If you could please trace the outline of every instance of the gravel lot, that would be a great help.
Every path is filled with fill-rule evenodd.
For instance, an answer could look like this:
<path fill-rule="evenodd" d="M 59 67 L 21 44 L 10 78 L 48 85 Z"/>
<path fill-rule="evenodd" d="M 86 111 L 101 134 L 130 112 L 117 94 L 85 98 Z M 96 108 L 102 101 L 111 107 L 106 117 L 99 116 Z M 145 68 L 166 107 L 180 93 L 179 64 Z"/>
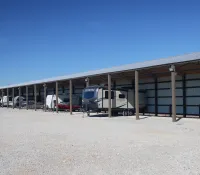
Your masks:
<path fill-rule="evenodd" d="M 171 118 L 141 117 L 144 118 L 136 122 L 135 117 L 117 117 L 113 118 L 101 117 L 89 117 L 82 118 L 82 114 L 77 113 L 72 116 L 66 113 L 62 113 L 58 114 L 49 112 L 45 113 L 41 111 L 2 109 L 1 107 L 0 112 L 0 174 L 24 175 L 27 174 L 48 174 L 52 175 L 56 174 L 83 175 L 96 175 L 100 174 L 111 175 L 139 174 L 150 175 L 158 175 L 165 174 L 169 175 L 176 174 L 180 175 L 191 174 L 200 174 L 200 120 L 196 119 L 182 119 L 175 123 L 171 123 Z"/>

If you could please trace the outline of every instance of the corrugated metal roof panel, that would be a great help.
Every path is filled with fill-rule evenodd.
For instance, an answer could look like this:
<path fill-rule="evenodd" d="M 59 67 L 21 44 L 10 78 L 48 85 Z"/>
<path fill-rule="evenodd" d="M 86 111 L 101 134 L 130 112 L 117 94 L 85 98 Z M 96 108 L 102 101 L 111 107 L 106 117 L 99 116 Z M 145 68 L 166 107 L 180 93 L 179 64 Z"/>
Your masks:
<path fill-rule="evenodd" d="M 161 59 L 136 63 L 126 65 L 103 69 L 92 71 L 80 73 L 69 75 L 52 78 L 45 79 L 41 80 L 33 81 L 30 82 L 17 84 L 0 87 L 0 89 L 23 86 L 29 85 L 46 83 L 56 81 L 67 80 L 71 79 L 87 77 L 92 76 L 109 73 L 119 72 L 131 70 L 142 69 L 150 67 L 160 66 L 168 64 L 175 64 L 183 62 L 187 62 L 191 61 L 200 60 L 200 52 L 196 52 L 194 53 L 193 53 L 177 56 Z"/>

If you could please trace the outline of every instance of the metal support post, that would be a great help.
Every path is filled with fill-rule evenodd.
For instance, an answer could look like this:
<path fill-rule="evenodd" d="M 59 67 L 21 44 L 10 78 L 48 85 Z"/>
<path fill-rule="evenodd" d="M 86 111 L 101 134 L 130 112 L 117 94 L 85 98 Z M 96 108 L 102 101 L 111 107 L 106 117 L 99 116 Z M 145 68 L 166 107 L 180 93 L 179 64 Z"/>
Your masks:
<path fill-rule="evenodd" d="M 172 92 L 172 121 L 175 122 L 176 120 L 176 73 L 177 72 L 173 71 L 171 73 L 171 78 L 172 90 L 171 88 Z"/>
<path fill-rule="evenodd" d="M 37 87 L 35 83 L 34 88 L 34 108 L 36 112 L 37 109 Z"/>
<path fill-rule="evenodd" d="M 3 106 L 3 102 L 4 92 L 2 88 L 2 98 L 1 103 L 2 101 L 2 108 Z"/>
<path fill-rule="evenodd" d="M 7 109 L 9 106 L 9 89 L 7 87 Z"/>
<path fill-rule="evenodd" d="M 112 117 L 112 113 L 111 104 L 111 76 L 112 75 L 108 74 L 108 117 Z"/>
<path fill-rule="evenodd" d="M 18 88 L 19 92 L 19 101 L 18 99 L 19 105 L 19 109 L 21 109 L 21 100 L 22 102 L 21 95 L 21 87 Z"/>
<path fill-rule="evenodd" d="M 28 86 L 26 86 L 26 108 L 28 111 L 28 96 L 29 98 L 28 93 Z"/>
<path fill-rule="evenodd" d="M 13 110 L 15 107 L 15 105 L 14 102 L 15 104 L 14 99 L 14 88 L 12 88 L 12 104 Z"/>
<path fill-rule="evenodd" d="M 56 111 L 58 114 L 58 82 L 56 80 Z"/>
<path fill-rule="evenodd" d="M 157 78 L 155 78 L 155 116 L 158 116 L 158 87 Z"/>
<path fill-rule="evenodd" d="M 87 88 L 90 84 L 90 79 L 87 77 L 85 81 L 86 81 L 86 86 Z"/>
<path fill-rule="evenodd" d="M 70 113 L 72 116 L 72 104 L 73 106 L 72 101 L 72 80 L 69 80 L 69 88 L 70 92 L 69 97 L 70 95 Z"/>
<path fill-rule="evenodd" d="M 183 91 L 183 116 L 186 117 L 187 113 L 187 106 L 186 108 L 187 103 L 186 90 L 186 78 L 185 73 L 182 78 L 183 84 L 182 83 Z"/>
<path fill-rule="evenodd" d="M 47 87 L 46 84 L 42 85 L 44 86 L 44 110 L 46 113 L 46 91 Z"/>
<path fill-rule="evenodd" d="M 137 70 L 135 72 L 135 108 L 136 120 L 139 120 L 139 74 Z"/>

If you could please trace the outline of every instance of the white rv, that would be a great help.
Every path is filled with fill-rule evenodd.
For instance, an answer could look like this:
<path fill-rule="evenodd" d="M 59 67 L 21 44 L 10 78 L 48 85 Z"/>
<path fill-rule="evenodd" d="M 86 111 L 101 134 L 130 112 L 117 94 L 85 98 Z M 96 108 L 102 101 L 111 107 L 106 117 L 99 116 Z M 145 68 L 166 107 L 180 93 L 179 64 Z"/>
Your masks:
<path fill-rule="evenodd" d="M 11 106 L 12 104 L 12 97 L 4 96 L 3 97 L 3 101 L 1 98 L 1 105 L 4 106 L 2 107 L 7 106 L 7 99 L 9 103 L 8 102 L 8 106 Z"/>
<path fill-rule="evenodd" d="M 91 86 L 89 87 L 88 87 L 83 90 L 82 99 L 82 103 L 83 107 L 88 113 L 88 115 L 90 111 L 95 112 L 109 111 L 108 110 L 108 91 L 105 87 L 99 86 Z M 134 90 L 129 88 L 120 88 L 116 89 L 112 89 L 111 92 L 111 103 L 112 115 L 116 115 L 120 112 L 122 112 L 124 116 L 131 115 L 135 114 L 135 103 Z M 140 113 L 141 111 L 142 113 L 146 106 L 145 91 L 139 91 L 139 103 Z"/>
<path fill-rule="evenodd" d="M 70 103 L 69 96 L 67 95 L 59 95 L 58 98 L 58 109 L 61 110 L 69 110 L 70 108 Z M 47 95 L 46 100 L 46 105 L 47 109 L 56 109 L 56 95 Z M 75 110 L 79 110 L 81 108 L 80 101 L 80 97 L 76 95 L 72 95 L 72 109 Z"/>

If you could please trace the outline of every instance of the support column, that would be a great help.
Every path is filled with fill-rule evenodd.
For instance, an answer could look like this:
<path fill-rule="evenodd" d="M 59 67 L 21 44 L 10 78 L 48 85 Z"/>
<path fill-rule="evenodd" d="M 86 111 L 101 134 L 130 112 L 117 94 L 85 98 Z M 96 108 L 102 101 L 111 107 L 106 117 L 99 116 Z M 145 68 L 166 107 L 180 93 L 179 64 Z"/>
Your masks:
<path fill-rule="evenodd" d="M 182 81 L 183 85 L 182 83 L 183 90 L 182 88 L 183 94 L 183 117 L 186 117 L 187 113 L 187 109 L 186 104 L 187 106 L 186 95 L 186 78 L 185 73 L 182 78 Z"/>
<path fill-rule="evenodd" d="M 15 107 L 15 105 L 14 102 L 15 104 L 14 99 L 14 88 L 12 88 L 12 104 L 13 110 Z"/>
<path fill-rule="evenodd" d="M 36 112 L 37 109 L 37 87 L 35 83 L 34 88 L 34 108 Z"/>
<path fill-rule="evenodd" d="M 28 86 L 26 86 L 26 108 L 28 111 L 28 93 L 29 95 L 28 90 Z"/>
<path fill-rule="evenodd" d="M 72 80 L 69 80 L 69 85 L 70 95 L 69 93 L 70 101 L 70 115 L 72 115 L 72 104 L 73 106 L 72 101 Z"/>
<path fill-rule="evenodd" d="M 3 100 L 4 92 L 2 88 L 2 98 L 1 103 L 2 101 L 2 108 L 3 106 Z"/>
<path fill-rule="evenodd" d="M 19 101 L 18 99 L 19 105 L 19 109 L 21 109 L 21 100 L 22 102 L 21 97 L 21 87 L 18 88 L 19 92 Z"/>
<path fill-rule="evenodd" d="M 9 89 L 7 87 L 7 109 L 9 106 Z"/>
<path fill-rule="evenodd" d="M 172 90 L 171 88 L 172 94 L 172 121 L 175 122 L 176 120 L 176 73 L 177 72 L 173 71 L 171 73 L 171 86 Z"/>
<path fill-rule="evenodd" d="M 135 108 L 136 120 L 139 120 L 139 74 L 137 70 L 135 72 Z"/>
<path fill-rule="evenodd" d="M 56 111 L 58 114 L 58 82 L 56 80 Z"/>
<path fill-rule="evenodd" d="M 85 81 L 86 81 L 86 86 L 87 88 L 90 84 L 90 79 L 87 77 Z"/>
<path fill-rule="evenodd" d="M 44 89 L 44 110 L 46 113 L 46 91 L 47 87 L 46 84 L 43 85 Z"/>
<path fill-rule="evenodd" d="M 155 100 L 155 105 L 154 103 L 155 107 L 155 116 L 158 116 L 158 87 L 157 78 L 155 78 L 155 98 L 154 96 Z"/>
<path fill-rule="evenodd" d="M 111 104 L 111 76 L 112 75 L 108 74 L 108 117 L 112 117 L 112 113 Z"/>

